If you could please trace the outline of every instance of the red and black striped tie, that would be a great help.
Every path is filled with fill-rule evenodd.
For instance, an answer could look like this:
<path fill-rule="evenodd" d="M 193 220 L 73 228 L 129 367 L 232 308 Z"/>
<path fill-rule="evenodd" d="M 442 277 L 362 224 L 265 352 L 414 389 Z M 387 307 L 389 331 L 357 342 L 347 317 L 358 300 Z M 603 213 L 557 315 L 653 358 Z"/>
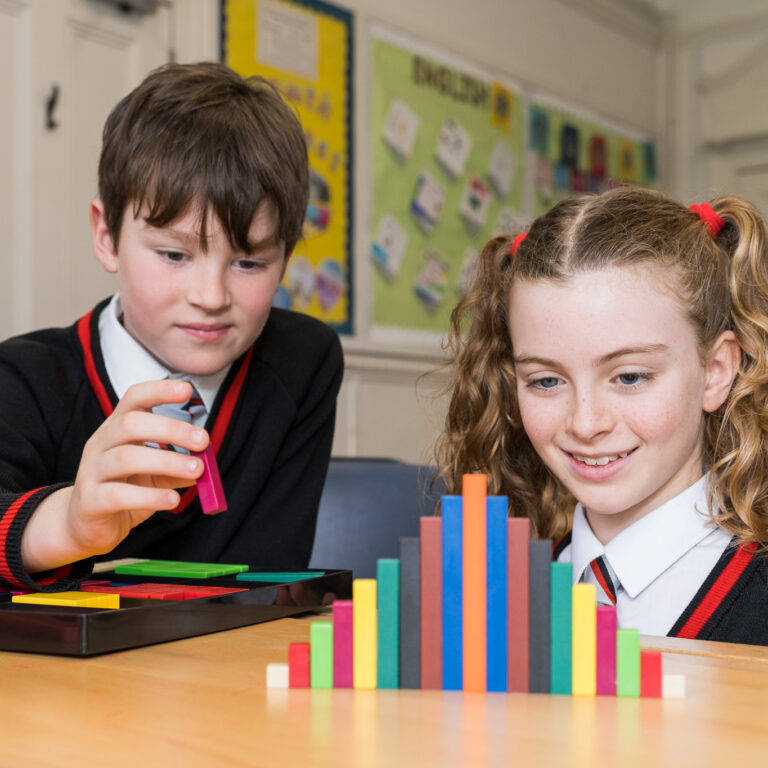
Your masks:
<path fill-rule="evenodd" d="M 596 578 L 612 605 L 616 606 L 616 590 L 612 580 L 606 563 L 602 555 L 591 561 L 590 566 Z"/>

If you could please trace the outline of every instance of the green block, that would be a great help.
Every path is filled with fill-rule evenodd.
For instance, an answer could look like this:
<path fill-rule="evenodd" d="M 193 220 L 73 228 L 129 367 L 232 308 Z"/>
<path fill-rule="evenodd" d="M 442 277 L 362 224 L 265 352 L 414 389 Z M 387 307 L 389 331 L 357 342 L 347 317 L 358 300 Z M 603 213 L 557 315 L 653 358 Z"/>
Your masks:
<path fill-rule="evenodd" d="M 252 572 L 240 573 L 236 576 L 236 580 L 258 582 L 283 583 L 299 581 L 324 576 L 326 571 L 298 571 L 296 572 Z"/>
<path fill-rule="evenodd" d="M 170 561 L 162 560 L 148 560 L 143 562 L 116 566 L 115 573 L 121 574 L 178 578 L 207 578 L 234 574 L 248 570 L 248 565 Z"/>
<path fill-rule="evenodd" d="M 551 693 L 571 695 L 572 691 L 572 577 L 573 569 L 570 563 L 552 562 L 551 567 L 550 587 L 551 591 L 550 609 L 551 631 L 550 676 Z"/>
<path fill-rule="evenodd" d="M 329 621 L 314 621 L 310 627 L 310 688 L 329 689 L 333 687 L 333 623 Z"/>
<path fill-rule="evenodd" d="M 399 685 L 399 570 L 400 563 L 398 559 L 378 559 L 377 567 L 377 689 L 397 689 Z"/>
<path fill-rule="evenodd" d="M 617 696 L 630 697 L 638 697 L 640 693 L 640 653 L 639 630 L 635 629 L 617 629 L 617 641 L 616 672 L 617 676 L 616 689 Z"/>

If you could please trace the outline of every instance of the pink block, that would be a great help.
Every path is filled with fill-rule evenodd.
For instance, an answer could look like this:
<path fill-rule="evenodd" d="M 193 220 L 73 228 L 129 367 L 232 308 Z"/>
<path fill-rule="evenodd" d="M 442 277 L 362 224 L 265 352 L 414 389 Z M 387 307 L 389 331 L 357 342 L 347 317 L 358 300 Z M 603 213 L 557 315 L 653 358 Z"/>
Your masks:
<path fill-rule="evenodd" d="M 192 455 L 203 460 L 205 468 L 203 473 L 197 481 L 197 488 L 203 513 L 208 515 L 217 514 L 228 509 L 213 448 L 210 443 L 204 452 L 192 452 Z"/>
<path fill-rule="evenodd" d="M 336 600 L 333 604 L 333 688 L 353 688 L 353 600 Z"/>
<path fill-rule="evenodd" d="M 616 641 L 617 619 L 616 608 L 612 606 L 597 606 L 597 668 L 596 691 L 598 695 L 616 696 Z"/>

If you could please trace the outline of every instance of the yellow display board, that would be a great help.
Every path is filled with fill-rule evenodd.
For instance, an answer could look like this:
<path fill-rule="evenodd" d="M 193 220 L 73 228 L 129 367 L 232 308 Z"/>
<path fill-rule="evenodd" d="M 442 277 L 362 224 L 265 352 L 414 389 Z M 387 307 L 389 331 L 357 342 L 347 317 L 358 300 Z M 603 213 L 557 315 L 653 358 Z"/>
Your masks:
<path fill-rule="evenodd" d="M 353 53 L 352 17 L 349 12 L 316 0 L 222 0 L 222 61 L 244 76 L 261 75 L 273 82 L 298 113 L 307 139 L 310 164 L 310 198 L 302 238 L 290 259 L 283 284 L 276 298 L 276 305 L 310 314 L 347 333 L 353 333 L 352 259 L 352 103 L 351 72 Z"/>

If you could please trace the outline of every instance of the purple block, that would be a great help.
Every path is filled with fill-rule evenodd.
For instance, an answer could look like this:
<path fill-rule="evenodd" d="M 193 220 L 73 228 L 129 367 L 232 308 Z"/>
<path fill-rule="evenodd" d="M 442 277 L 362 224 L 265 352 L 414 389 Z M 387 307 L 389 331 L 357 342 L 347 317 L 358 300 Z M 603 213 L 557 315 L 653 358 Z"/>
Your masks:
<path fill-rule="evenodd" d="M 353 688 L 353 600 L 335 600 L 333 604 L 333 688 Z"/>
<path fill-rule="evenodd" d="M 192 455 L 203 460 L 205 468 L 203 474 L 197 479 L 197 489 L 203 513 L 210 515 L 219 513 L 227 509 L 227 505 L 216 460 L 215 454 L 211 443 L 203 452 L 192 452 Z"/>
<path fill-rule="evenodd" d="M 616 642 L 617 620 L 616 608 L 612 606 L 597 606 L 597 668 L 596 691 L 597 695 L 616 696 Z"/>

